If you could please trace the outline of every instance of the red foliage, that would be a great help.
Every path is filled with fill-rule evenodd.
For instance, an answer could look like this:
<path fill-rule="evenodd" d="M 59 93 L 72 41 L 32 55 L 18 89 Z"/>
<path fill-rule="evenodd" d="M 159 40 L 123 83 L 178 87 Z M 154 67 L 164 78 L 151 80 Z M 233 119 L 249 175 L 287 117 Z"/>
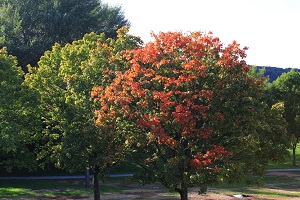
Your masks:
<path fill-rule="evenodd" d="M 211 165 L 215 162 L 222 158 L 223 159 L 226 161 L 231 154 L 224 149 L 224 147 L 213 145 L 212 144 L 211 150 L 208 150 L 204 155 L 202 154 L 198 154 L 194 156 L 194 157 L 191 161 L 191 166 L 195 168 L 200 171 L 205 167 L 209 167 Z M 218 170 L 218 168 L 216 166 L 212 166 L 211 169 L 214 170 Z"/>
<path fill-rule="evenodd" d="M 209 126 L 210 121 L 224 121 L 224 115 L 220 112 L 212 110 L 210 102 L 217 96 L 214 93 L 226 86 L 226 81 L 215 78 L 212 69 L 219 68 L 224 70 L 234 68 L 238 65 L 242 66 L 241 73 L 246 73 L 249 68 L 242 59 L 246 56 L 245 52 L 246 48 L 240 49 L 238 44 L 234 42 L 226 47 L 224 47 L 218 38 L 212 36 L 212 33 L 205 34 L 197 32 L 186 35 L 176 32 L 169 32 L 153 35 L 156 41 L 147 43 L 146 45 L 137 49 L 130 51 L 126 57 L 130 62 L 131 68 L 124 73 L 118 73 L 113 83 L 104 90 L 101 88 L 95 87 L 92 94 L 97 100 L 101 101 L 102 107 L 96 113 L 97 117 L 96 124 L 101 124 L 106 120 L 116 115 L 121 116 L 134 121 L 139 128 L 145 133 L 150 133 L 148 136 L 148 145 L 153 142 L 158 144 L 167 146 L 174 149 L 182 149 L 181 145 L 183 140 L 188 141 L 189 147 L 183 148 L 191 148 L 190 155 L 184 155 L 189 159 L 190 165 L 199 171 L 208 165 L 215 169 L 214 163 L 221 160 L 225 161 L 230 154 L 222 147 L 214 145 L 204 154 L 198 153 L 203 151 L 201 144 L 211 145 L 210 139 L 215 134 Z M 194 147 L 199 145 L 199 150 Z"/>

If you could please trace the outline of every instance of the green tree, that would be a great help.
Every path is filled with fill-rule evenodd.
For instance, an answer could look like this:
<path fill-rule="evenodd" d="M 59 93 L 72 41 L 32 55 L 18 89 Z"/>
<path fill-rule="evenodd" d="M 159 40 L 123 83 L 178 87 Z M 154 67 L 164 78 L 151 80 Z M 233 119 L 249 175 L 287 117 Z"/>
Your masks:
<path fill-rule="evenodd" d="M 104 32 L 108 38 L 116 38 L 116 30 L 124 26 L 128 26 L 129 22 L 125 18 L 120 6 L 113 7 L 96 0 L 43 0 L 39 1 L 17 0 L 10 1 L 2 0 L 0 2 L 0 47 L 6 46 L 10 54 L 17 56 L 19 63 L 25 71 L 28 63 L 35 66 L 40 58 L 46 50 L 50 50 L 55 42 L 64 45 L 78 39 L 82 38 L 85 33 L 94 32 L 98 34 Z"/>
<path fill-rule="evenodd" d="M 36 90 L 40 94 L 44 129 L 41 136 L 42 140 L 42 145 L 40 150 L 39 159 L 44 159 L 48 158 L 58 166 L 66 169 L 69 171 L 82 171 L 87 167 L 94 171 L 94 185 L 95 199 L 100 199 L 98 173 L 104 176 L 109 167 L 122 159 L 125 152 L 123 145 L 124 141 L 122 135 L 117 132 L 105 134 L 104 129 L 100 129 L 94 125 L 94 110 L 95 104 L 90 98 L 91 89 L 96 85 L 101 85 L 104 87 L 111 82 L 115 75 L 115 71 L 120 70 L 125 70 L 128 64 L 123 55 L 123 50 L 135 48 L 141 41 L 137 38 L 127 34 L 128 28 L 123 28 L 118 31 L 118 38 L 115 40 L 110 38 L 106 38 L 104 34 L 98 35 L 94 33 L 87 34 L 81 39 L 63 47 L 58 44 L 54 45 L 51 52 L 48 50 L 38 63 L 39 67 L 30 67 L 29 72 L 25 77 L 25 83 L 31 88 Z M 125 126 L 122 130 L 126 133 Z"/>
<path fill-rule="evenodd" d="M 128 56 L 132 67 L 124 73 L 119 73 L 112 84 L 105 88 L 95 87 L 92 94 L 101 102 L 101 106 L 96 113 L 96 123 L 101 127 L 105 127 L 115 121 L 123 119 L 133 123 L 137 129 L 132 130 L 133 134 L 129 142 L 138 152 L 132 155 L 143 170 L 139 177 L 144 183 L 159 181 L 169 189 L 178 192 L 183 200 L 188 199 L 188 189 L 194 187 L 198 187 L 200 192 L 205 192 L 208 185 L 225 179 L 235 181 L 256 176 L 261 176 L 265 170 L 270 156 L 268 146 L 277 145 L 276 140 L 269 141 L 267 129 L 273 127 L 279 134 L 283 134 L 284 129 L 277 129 L 267 120 L 264 112 L 267 108 L 263 101 L 264 79 L 255 79 L 247 74 L 251 68 L 245 64 L 245 49 L 240 49 L 239 45 L 235 42 L 224 47 L 219 39 L 209 34 L 199 32 L 187 34 L 169 32 L 154 35 L 155 40 L 138 49 L 133 50 Z"/>
<path fill-rule="evenodd" d="M 263 90 L 261 91 L 265 94 L 262 97 L 261 102 L 264 102 L 265 106 L 263 113 L 266 123 L 264 124 L 265 148 L 264 147 L 265 152 L 260 152 L 269 155 L 268 160 L 279 162 L 285 159 L 290 155 L 288 150 L 291 146 L 290 139 L 287 132 L 287 123 L 284 117 L 284 103 L 280 102 L 274 101 L 274 96 L 272 90 L 272 85 L 269 77 L 265 77 L 266 68 L 257 68 L 256 66 L 252 66 L 248 73 L 253 78 L 258 81 L 262 81 Z"/>
<path fill-rule="evenodd" d="M 275 100 L 280 102 L 284 102 L 284 116 L 287 123 L 287 130 L 291 137 L 293 155 L 292 164 L 294 166 L 296 166 L 296 148 L 300 138 L 300 104 L 299 100 L 300 96 L 300 72 L 296 72 L 292 69 L 289 73 L 284 73 L 275 80 L 272 84 L 272 91 L 275 96 Z"/>
<path fill-rule="evenodd" d="M 27 168 L 33 171 L 37 166 L 35 159 L 35 154 L 33 153 L 35 140 L 34 133 L 39 127 L 34 115 L 37 114 L 35 107 L 36 102 L 36 96 L 32 92 L 21 85 L 23 81 L 23 71 L 17 67 L 17 61 L 15 57 L 8 55 L 5 49 L 1 49 L 0 52 L 0 126 L 0 148 L 1 154 L 0 159 L 0 165 L 10 172 L 15 168 Z"/>

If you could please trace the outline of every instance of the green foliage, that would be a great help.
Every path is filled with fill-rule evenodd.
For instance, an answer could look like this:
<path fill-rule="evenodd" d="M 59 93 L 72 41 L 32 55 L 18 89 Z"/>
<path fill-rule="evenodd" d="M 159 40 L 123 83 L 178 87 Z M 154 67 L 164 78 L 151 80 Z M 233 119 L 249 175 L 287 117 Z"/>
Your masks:
<path fill-rule="evenodd" d="M 130 23 L 126 20 L 120 7 L 114 7 L 104 4 L 97 0 L 43 0 L 39 1 L 17 0 L 11 1 L 1 0 L 0 5 L 0 47 L 7 46 L 9 53 L 17 56 L 20 65 L 25 69 L 27 64 L 36 65 L 39 59 L 47 49 L 49 51 L 55 42 L 64 45 L 73 41 L 82 38 L 87 33 L 94 32 L 98 34 L 104 32 L 109 37 L 116 38 L 118 29 Z"/>
<path fill-rule="evenodd" d="M 274 94 L 274 100 L 280 102 L 281 100 L 284 104 L 284 117 L 287 123 L 287 130 L 290 136 L 290 138 L 294 151 L 300 138 L 300 131 L 299 133 L 300 125 L 300 100 L 299 102 L 300 94 L 300 72 L 296 72 L 292 69 L 289 73 L 284 73 L 278 78 L 274 81 L 271 88 Z M 296 165 L 295 159 L 295 155 L 293 155 L 293 165 Z"/>
<path fill-rule="evenodd" d="M 277 79 L 273 83 L 273 87 L 276 98 L 280 101 L 284 101 L 285 115 L 285 117 L 289 125 L 288 126 L 288 131 L 289 133 L 294 135 L 298 139 L 300 136 L 299 130 L 300 126 L 299 120 L 300 112 L 300 104 L 299 100 L 300 96 L 300 72 L 296 72 L 292 69 L 289 73 L 285 73 L 283 74 Z"/>
<path fill-rule="evenodd" d="M 118 39 L 106 38 L 104 34 L 98 35 L 94 33 L 87 34 L 80 40 L 74 42 L 63 47 L 58 44 L 54 45 L 51 52 L 45 52 L 45 54 L 38 63 L 39 68 L 30 67 L 29 72 L 25 77 L 25 84 L 39 93 L 41 101 L 42 115 L 44 129 L 40 136 L 41 141 L 38 159 L 42 160 L 49 158 L 59 166 L 68 170 L 83 170 L 86 166 L 91 168 L 96 164 L 105 168 L 122 158 L 122 151 L 114 149 L 122 142 L 119 136 L 107 134 L 94 126 L 94 110 L 95 104 L 90 98 L 90 93 L 94 85 L 105 85 L 109 83 L 115 75 L 115 71 L 124 69 L 127 65 L 122 52 L 124 50 L 134 48 L 139 44 L 140 40 L 137 38 L 127 34 L 128 30 L 126 27 L 118 31 Z"/>
<path fill-rule="evenodd" d="M 99 199 L 100 195 L 98 186 L 99 182 L 98 175 L 99 173 L 103 179 L 110 166 L 123 159 L 126 146 L 123 145 L 127 126 L 125 125 L 123 131 L 106 132 L 111 128 L 100 129 L 94 125 L 94 110 L 96 103 L 90 99 L 92 88 L 96 85 L 105 86 L 110 83 L 115 76 L 116 70 L 125 70 L 128 64 L 123 54 L 125 50 L 134 48 L 141 43 L 139 38 L 127 34 L 128 26 L 118 30 L 118 36 L 116 40 L 110 38 L 106 38 L 104 34 L 98 35 L 94 33 L 87 34 L 80 40 L 74 42 L 63 47 L 57 43 L 53 46 L 52 51 L 47 51 L 38 63 L 39 68 L 29 67 L 29 72 L 25 77 L 25 84 L 40 94 L 43 124 L 44 128 L 40 135 L 40 147 L 38 151 L 38 159 L 46 162 L 50 159 L 51 162 L 55 162 L 57 167 L 65 168 L 69 171 L 83 171 L 86 167 L 94 170 L 94 185 L 95 199 Z"/>
<path fill-rule="evenodd" d="M 11 47 L 16 48 L 18 47 L 14 46 L 18 42 L 18 38 L 21 33 L 22 30 L 21 25 L 21 21 L 19 13 L 20 12 L 16 9 L 10 4 L 3 4 L 0 8 L 0 45 L 3 46 L 4 44 L 8 46 L 13 46 Z"/>
<path fill-rule="evenodd" d="M 252 66 L 249 71 L 248 74 L 254 78 L 256 79 L 260 79 L 263 78 L 266 71 L 266 68 L 257 68 L 256 66 Z"/>
<path fill-rule="evenodd" d="M 32 152 L 34 137 L 31 131 L 38 129 L 34 116 L 36 111 L 35 107 L 36 99 L 34 93 L 21 85 L 23 81 L 23 73 L 21 69 L 17 67 L 17 61 L 15 57 L 8 55 L 5 49 L 0 49 L 0 88 L 1 86 L 0 95 L 0 138 L 1 136 L 0 144 L 1 158 L 0 164 L 9 171 L 16 167 L 20 168 L 25 167 L 31 169 L 35 169 L 35 157 Z"/>
<path fill-rule="evenodd" d="M 286 128 L 287 130 L 287 125 L 286 121 L 284 117 L 284 103 L 275 101 L 273 92 L 272 85 L 269 81 L 269 78 L 264 77 L 265 71 L 266 73 L 266 68 L 259 68 L 252 66 L 248 73 L 253 78 L 258 81 L 262 81 L 263 87 L 261 91 L 264 95 L 262 97 L 261 101 L 264 102 L 264 109 L 263 114 L 265 115 L 265 119 L 266 123 L 263 125 L 264 129 L 263 130 L 265 138 L 264 146 L 264 150 L 266 150 L 265 154 L 269 155 L 268 159 L 272 162 L 277 161 L 275 162 L 280 162 L 289 156 L 288 148 L 290 147 L 290 140 L 287 133 Z"/>

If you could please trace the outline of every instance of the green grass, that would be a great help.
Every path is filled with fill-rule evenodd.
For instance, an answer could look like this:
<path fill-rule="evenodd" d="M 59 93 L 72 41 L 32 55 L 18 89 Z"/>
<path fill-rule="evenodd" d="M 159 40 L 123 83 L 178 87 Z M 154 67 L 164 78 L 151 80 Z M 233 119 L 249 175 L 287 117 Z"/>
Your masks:
<path fill-rule="evenodd" d="M 298 179 L 294 177 L 282 176 L 271 176 L 267 175 L 262 178 L 264 185 L 260 187 L 253 185 L 248 185 L 244 182 L 243 182 L 236 184 L 230 184 L 226 183 L 213 186 L 213 188 L 216 188 L 222 192 L 220 193 L 233 194 L 242 194 L 262 196 L 262 195 L 267 196 L 275 196 L 284 198 L 291 197 L 299 197 L 300 195 L 300 191 L 298 190 L 292 190 L 295 189 L 300 188 L 300 183 Z M 300 172 L 293 172 L 299 174 L 300 177 Z M 275 189 L 280 189 L 279 191 L 273 190 Z"/>
<path fill-rule="evenodd" d="M 292 166 L 292 150 L 290 150 L 290 154 L 289 158 L 288 158 L 284 161 L 279 163 L 275 162 L 273 162 L 269 163 L 268 168 L 272 169 L 283 168 L 292 168 L 295 166 Z M 300 166 L 300 142 L 297 146 L 296 151 L 296 162 L 297 166 Z"/>
<path fill-rule="evenodd" d="M 281 176 L 275 176 L 265 175 L 261 180 L 262 185 L 260 186 L 265 186 L 272 185 L 272 187 L 276 187 L 283 188 L 292 186 L 300 188 L 300 182 L 295 177 Z M 257 187 L 259 186 L 254 184 L 250 185 L 248 184 L 244 181 L 241 182 L 232 184 L 226 182 L 212 186 L 215 188 L 224 189 L 238 188 L 253 187 Z M 300 172 L 293 172 L 295 173 L 300 175 Z"/>
<path fill-rule="evenodd" d="M 81 185 L 66 181 L 46 180 L 24 180 L 20 181 L 16 180 L 0 180 L 0 199 L 5 198 L 18 198 L 23 197 L 21 198 L 38 199 L 42 199 L 48 197 L 63 196 L 72 197 L 76 197 L 85 196 L 92 193 L 90 189 L 86 189 Z"/>
<path fill-rule="evenodd" d="M 85 188 L 82 180 L 70 180 L 66 181 L 54 180 L 24 180 L 20 181 L 16 180 L 0 180 L 0 199 L 8 198 L 13 199 L 24 198 L 31 199 L 35 199 L 54 198 L 61 197 L 73 199 L 86 197 L 91 196 L 93 192 L 92 188 Z M 113 193 L 117 193 L 122 192 L 125 188 L 116 187 L 104 184 L 100 184 L 100 190 L 102 194 Z"/>

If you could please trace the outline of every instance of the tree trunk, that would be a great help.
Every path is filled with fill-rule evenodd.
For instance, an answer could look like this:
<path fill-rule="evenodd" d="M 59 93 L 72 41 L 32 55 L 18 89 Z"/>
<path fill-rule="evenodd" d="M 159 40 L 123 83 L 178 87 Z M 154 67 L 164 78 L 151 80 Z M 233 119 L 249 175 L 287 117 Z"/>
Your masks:
<path fill-rule="evenodd" d="M 292 165 L 295 166 L 296 166 L 296 150 L 297 144 L 293 144 L 292 147 L 292 153 L 293 151 L 292 160 Z"/>
<path fill-rule="evenodd" d="M 180 193 L 180 196 L 181 200 L 188 200 L 188 190 L 186 189 L 184 190 L 182 190 L 178 193 Z"/>
<path fill-rule="evenodd" d="M 100 200 L 100 190 L 99 183 L 99 179 L 98 174 L 99 176 L 100 169 L 99 165 L 95 164 L 94 167 L 94 173 L 93 177 L 94 181 L 93 179 L 94 189 L 94 200 Z"/>
<path fill-rule="evenodd" d="M 89 171 L 89 168 L 86 168 L 85 171 L 85 186 L 87 189 L 90 185 Z"/>

